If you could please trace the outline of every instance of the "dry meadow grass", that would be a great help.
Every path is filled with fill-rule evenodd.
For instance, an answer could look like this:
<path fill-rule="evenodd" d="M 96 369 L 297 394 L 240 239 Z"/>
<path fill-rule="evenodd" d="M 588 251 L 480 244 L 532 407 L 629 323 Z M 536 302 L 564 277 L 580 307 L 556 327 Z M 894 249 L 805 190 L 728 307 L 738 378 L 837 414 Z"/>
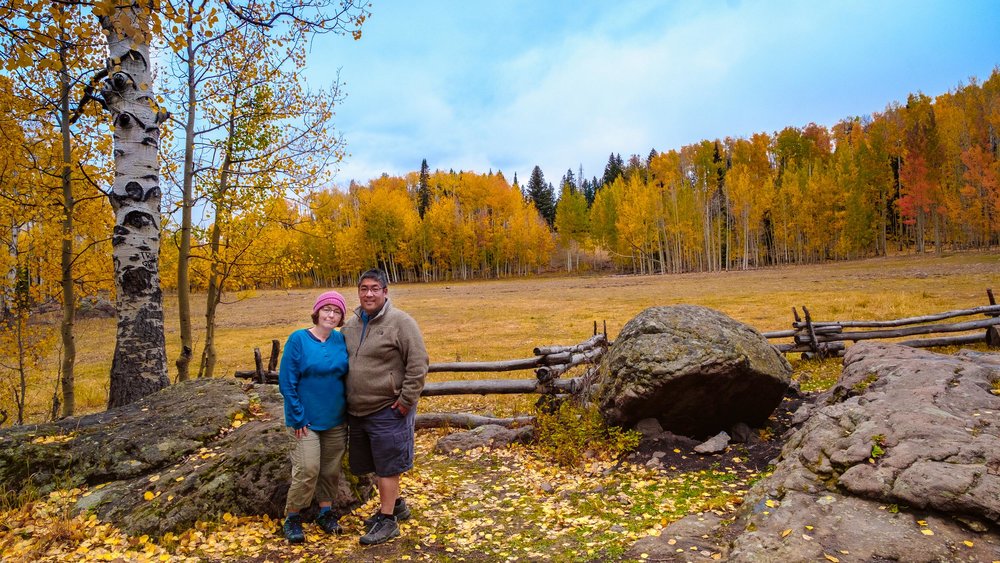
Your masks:
<path fill-rule="evenodd" d="M 530 357 L 533 346 L 578 343 L 592 335 L 595 320 L 601 327 L 606 322 L 609 337 L 613 340 L 624 324 L 647 306 L 687 303 L 712 307 L 763 331 L 789 328 L 792 307 L 806 306 L 816 320 L 888 319 L 987 304 L 985 288 L 1000 290 L 1000 253 L 954 253 L 942 257 L 905 255 L 857 261 L 743 271 L 656 276 L 548 276 L 523 279 L 393 285 L 389 294 L 395 305 L 409 312 L 422 327 L 432 362 L 497 360 Z M 282 340 L 294 329 L 308 325 L 311 302 L 318 290 L 261 291 L 221 306 L 218 315 L 218 375 L 231 377 L 237 369 L 253 369 L 252 349 L 259 346 L 266 356 L 271 338 Z M 80 413 L 102 410 L 107 398 L 107 380 L 114 344 L 114 319 L 97 319 L 78 322 L 77 405 Z M 423 410 L 471 409 L 500 415 L 529 408 L 529 398 L 492 397 L 474 400 L 435 398 Z M 55 385 L 56 357 L 52 357 L 31 383 L 29 419 L 36 422 L 43 417 Z M 179 338 L 175 295 L 165 298 L 167 351 L 171 364 L 177 358 Z M 358 303 L 355 289 L 340 287 L 351 308 Z M 202 295 L 197 295 L 194 314 L 195 322 L 203 322 Z M 467 378 L 475 374 L 433 374 L 434 379 Z M 196 326 L 196 349 L 199 354 L 205 329 Z M 487 379 L 503 375 L 483 374 Z"/>

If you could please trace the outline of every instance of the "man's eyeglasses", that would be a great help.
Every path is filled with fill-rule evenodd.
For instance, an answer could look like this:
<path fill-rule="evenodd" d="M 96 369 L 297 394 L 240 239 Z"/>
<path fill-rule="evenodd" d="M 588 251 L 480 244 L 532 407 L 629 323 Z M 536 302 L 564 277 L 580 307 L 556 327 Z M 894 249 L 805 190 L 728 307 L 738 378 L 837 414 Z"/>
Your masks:
<path fill-rule="evenodd" d="M 375 285 L 375 286 L 358 286 L 359 294 L 364 295 L 371 293 L 372 295 L 377 294 L 381 292 L 383 288 L 380 286 Z"/>

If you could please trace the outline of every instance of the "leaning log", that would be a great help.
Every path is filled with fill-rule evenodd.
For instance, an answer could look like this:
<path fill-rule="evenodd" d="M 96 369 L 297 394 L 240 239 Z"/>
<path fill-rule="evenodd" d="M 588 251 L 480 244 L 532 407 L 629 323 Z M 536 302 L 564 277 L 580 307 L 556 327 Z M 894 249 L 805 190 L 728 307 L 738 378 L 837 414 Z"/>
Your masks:
<path fill-rule="evenodd" d="M 251 379 L 260 384 L 261 380 L 258 377 L 258 371 L 254 370 L 238 370 L 233 373 L 236 378 L 247 379 Z M 262 371 L 263 379 L 262 383 L 277 384 L 279 381 L 279 372 L 275 371 Z"/>
<path fill-rule="evenodd" d="M 539 383 L 536 379 L 468 380 L 438 381 L 425 383 L 421 396 L 428 396 L 464 395 L 475 394 L 481 395 L 492 394 L 519 394 L 546 393 L 553 389 L 574 393 L 581 384 L 577 378 L 563 380 L 555 380 L 546 385 Z"/>
<path fill-rule="evenodd" d="M 604 349 L 595 349 L 579 353 L 575 353 L 568 362 L 562 364 L 542 366 L 536 369 L 536 377 L 540 380 L 545 381 L 559 376 L 574 367 L 587 363 L 596 363 L 604 353 Z"/>
<path fill-rule="evenodd" d="M 508 428 L 515 427 L 521 427 L 533 424 L 536 418 L 532 416 L 523 416 L 508 418 L 497 418 L 464 413 L 428 413 L 416 415 L 415 425 L 416 429 L 436 428 L 463 428 L 470 429 L 486 425 L 500 425 Z"/>
<path fill-rule="evenodd" d="M 774 346 L 779 352 L 786 353 L 793 353 L 804 352 L 815 353 L 816 351 L 811 344 L 805 343 L 795 343 L 793 344 L 779 344 Z M 823 342 L 819 346 L 820 351 L 831 356 L 836 354 L 845 350 L 845 344 L 842 342 L 833 342 L 827 343 Z"/>
<path fill-rule="evenodd" d="M 931 347 L 957 345 L 961 345 L 981 342 L 987 339 L 985 334 L 973 334 L 969 335 L 965 335 L 945 337 L 909 340 L 896 343 L 897 344 L 905 345 L 911 347 Z"/>
<path fill-rule="evenodd" d="M 935 321 L 950 318 L 982 314 L 987 315 L 1000 314 L 1000 305 L 989 305 L 969 309 L 950 311 L 930 315 L 881 321 L 825 321 L 812 323 L 814 327 L 837 325 L 847 328 L 874 328 L 895 327 Z M 797 328 L 806 328 L 806 323 L 797 320 L 792 325 Z"/>
<path fill-rule="evenodd" d="M 569 352 L 574 353 L 587 351 L 597 347 L 604 347 L 608 346 L 607 338 L 602 334 L 597 334 L 586 341 L 576 345 L 568 346 L 555 346 L 537 347 L 532 350 L 534 354 L 540 356 Z"/>
<path fill-rule="evenodd" d="M 1000 316 L 986 319 L 950 324 L 942 324 L 926 325 L 890 330 L 882 330 L 863 332 L 847 332 L 825 335 L 816 335 L 816 342 L 852 341 L 856 342 L 861 340 L 904 337 L 913 335 L 943 332 L 962 332 L 986 328 L 996 325 L 1000 325 Z"/>
<path fill-rule="evenodd" d="M 461 362 L 433 363 L 429 365 L 428 372 L 474 372 L 513 371 L 527 369 L 532 369 L 543 365 L 543 355 L 538 357 L 512 360 L 489 362 Z"/>

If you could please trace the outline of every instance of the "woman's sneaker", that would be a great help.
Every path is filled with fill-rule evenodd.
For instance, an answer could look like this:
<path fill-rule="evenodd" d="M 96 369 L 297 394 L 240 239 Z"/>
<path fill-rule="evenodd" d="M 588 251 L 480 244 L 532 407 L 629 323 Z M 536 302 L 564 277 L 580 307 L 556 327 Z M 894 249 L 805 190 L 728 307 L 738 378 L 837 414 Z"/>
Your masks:
<path fill-rule="evenodd" d="M 409 508 L 406 504 L 404 498 L 398 497 L 395 502 L 393 512 L 393 514 L 398 522 L 408 520 L 411 516 L 411 512 Z M 371 517 L 364 519 L 364 528 L 368 533 L 372 528 L 380 514 L 380 509 L 376 509 L 376 511 Z"/>
<path fill-rule="evenodd" d="M 325 532 L 329 534 L 338 534 L 342 533 L 342 529 L 338 522 L 337 518 L 332 511 L 321 512 L 315 519 L 315 523 Z"/>
<path fill-rule="evenodd" d="M 291 514 L 286 517 L 283 526 L 283 530 L 285 537 L 289 543 L 303 543 L 305 538 L 300 515 L 296 514 Z"/>
<path fill-rule="evenodd" d="M 377 545 L 385 542 L 400 535 L 399 527 L 395 518 L 390 516 L 385 516 L 380 514 L 369 531 L 363 536 L 359 540 L 362 545 Z"/>

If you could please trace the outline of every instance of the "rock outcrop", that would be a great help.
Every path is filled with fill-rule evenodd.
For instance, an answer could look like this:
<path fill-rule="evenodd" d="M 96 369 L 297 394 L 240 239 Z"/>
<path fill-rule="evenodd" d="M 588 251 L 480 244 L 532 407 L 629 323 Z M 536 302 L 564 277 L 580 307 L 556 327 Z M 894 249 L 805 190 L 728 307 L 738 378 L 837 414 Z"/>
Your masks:
<path fill-rule="evenodd" d="M 655 417 L 666 431 L 703 439 L 742 423 L 757 427 L 762 425 L 780 402 L 789 382 L 791 367 L 781 354 L 756 330 L 714 310 L 699 306 L 680 305 L 646 309 L 626 324 L 599 366 L 593 398 L 609 423 L 631 427 L 644 418 Z"/>
<path fill-rule="evenodd" d="M 808 412 L 798 411 L 802 426 L 789 437 L 774 473 L 751 488 L 731 529 L 713 534 L 736 538 L 721 550 L 722 559 L 741 562 L 776 561 L 987 561 L 1000 561 L 1000 399 L 995 393 L 1000 376 L 1000 355 L 969 353 L 951 356 L 890 344 L 858 344 L 848 349 L 843 373 L 834 387 L 820 396 Z M 674 534 L 668 526 L 662 537 Z"/>
<path fill-rule="evenodd" d="M 159 534 L 183 529 L 198 521 L 228 512 L 239 515 L 262 514 L 281 517 L 291 474 L 288 457 L 292 444 L 284 424 L 282 398 L 271 384 L 245 388 L 233 379 L 201 379 L 173 385 L 134 404 L 101 413 L 44 424 L 0 431 L 0 485 L 12 488 L 29 485 L 44 493 L 59 488 L 87 485 L 90 492 L 80 499 L 78 509 L 91 511 L 131 533 Z M 366 500 L 371 490 L 369 478 L 359 481 L 345 472 L 334 506 L 344 513 Z"/>

